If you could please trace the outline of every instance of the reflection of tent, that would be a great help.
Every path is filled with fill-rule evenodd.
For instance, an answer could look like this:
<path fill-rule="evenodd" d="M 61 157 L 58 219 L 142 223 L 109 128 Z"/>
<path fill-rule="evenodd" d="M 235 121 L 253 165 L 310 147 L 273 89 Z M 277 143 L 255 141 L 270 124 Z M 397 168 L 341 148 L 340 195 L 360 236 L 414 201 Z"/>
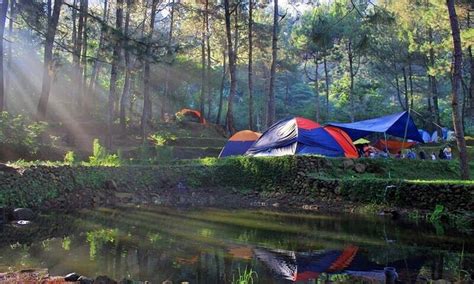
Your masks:
<path fill-rule="evenodd" d="M 406 142 L 394 140 L 386 140 L 380 139 L 374 146 L 378 149 L 383 151 L 383 150 L 387 149 L 390 153 L 395 154 L 404 149 L 407 149 L 412 147 L 417 144 L 415 143 L 417 142 Z"/>
<path fill-rule="evenodd" d="M 280 250 L 271 250 L 263 248 L 254 249 L 254 253 L 257 258 L 261 262 L 274 273 L 276 277 L 286 279 L 292 281 L 307 281 L 313 279 L 318 279 L 321 273 L 336 274 L 345 274 L 355 278 L 354 280 L 361 278 L 362 283 L 385 283 L 386 280 L 384 270 L 385 267 L 393 267 L 403 275 L 403 271 L 408 272 L 413 271 L 415 275 L 415 279 L 420 269 L 424 264 L 425 256 L 413 256 L 392 262 L 388 262 L 382 265 L 372 261 L 359 251 L 358 246 L 348 245 L 343 251 L 337 250 L 328 250 L 312 252 L 299 252 Z M 413 279 L 410 274 L 403 277 L 401 283 L 411 283 Z"/>
<path fill-rule="evenodd" d="M 236 155 L 243 155 L 253 144 L 261 135 L 261 133 L 256 132 L 249 130 L 244 130 L 236 133 L 230 138 L 222 150 L 219 157 L 224 157 Z"/>
<path fill-rule="evenodd" d="M 328 273 L 341 271 L 350 266 L 358 251 L 358 247 L 354 246 L 348 246 L 343 251 L 333 250 L 305 253 L 297 253 L 290 251 L 255 249 L 255 254 L 259 260 L 263 262 L 275 273 L 281 277 L 293 281 L 305 281 L 318 278 L 319 274 L 326 272 Z"/>
<path fill-rule="evenodd" d="M 423 141 L 413 120 L 407 111 L 395 114 L 372 119 L 350 123 L 331 123 L 330 125 L 337 127 L 343 130 L 354 140 L 364 137 L 374 132 L 381 133 L 385 133 L 389 135 L 406 139 L 409 139 L 423 143 Z"/>
<path fill-rule="evenodd" d="M 353 142 L 354 145 L 357 145 L 370 144 L 370 141 L 366 139 L 362 138 L 360 138 Z"/>
<path fill-rule="evenodd" d="M 358 157 L 357 152 L 349 136 L 343 131 L 337 128 L 331 127 L 321 127 L 321 125 L 311 120 L 299 117 L 295 117 L 278 121 L 267 130 L 262 135 L 247 152 L 246 155 L 261 156 L 277 156 L 297 154 L 317 154 L 330 157 L 347 157 L 354 158 Z"/>
<path fill-rule="evenodd" d="M 202 116 L 200 112 L 196 110 L 188 109 L 185 108 L 176 113 L 177 116 L 183 116 L 188 119 L 193 121 L 198 122 L 205 124 L 206 122 L 205 118 L 203 117 Z"/>

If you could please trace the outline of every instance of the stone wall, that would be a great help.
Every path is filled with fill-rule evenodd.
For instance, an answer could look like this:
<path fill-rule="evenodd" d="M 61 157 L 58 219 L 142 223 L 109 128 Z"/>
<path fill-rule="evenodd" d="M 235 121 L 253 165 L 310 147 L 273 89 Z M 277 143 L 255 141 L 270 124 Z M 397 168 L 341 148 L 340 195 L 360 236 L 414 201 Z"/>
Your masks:
<path fill-rule="evenodd" d="M 195 201 L 205 205 L 214 203 L 216 198 L 223 196 L 231 198 L 250 197 L 248 202 L 273 193 L 283 196 L 296 196 L 304 202 L 340 202 L 377 203 L 409 208 L 432 209 L 439 203 L 451 210 L 474 210 L 474 184 L 441 182 L 435 183 L 410 182 L 399 179 L 390 179 L 371 177 L 382 170 L 369 161 L 363 160 L 347 160 L 326 159 L 318 157 L 298 157 L 297 156 L 265 159 L 246 158 L 218 160 L 207 163 L 193 163 L 168 166 L 81 167 L 71 167 L 67 166 L 53 167 L 41 166 L 15 170 L 0 169 L 0 206 L 44 208 L 79 208 L 128 202 L 152 202 L 161 204 L 183 199 L 198 200 L 201 195 L 210 202 Z M 339 177 L 330 177 L 332 172 L 338 172 Z M 233 192 L 241 195 L 231 196 Z"/>

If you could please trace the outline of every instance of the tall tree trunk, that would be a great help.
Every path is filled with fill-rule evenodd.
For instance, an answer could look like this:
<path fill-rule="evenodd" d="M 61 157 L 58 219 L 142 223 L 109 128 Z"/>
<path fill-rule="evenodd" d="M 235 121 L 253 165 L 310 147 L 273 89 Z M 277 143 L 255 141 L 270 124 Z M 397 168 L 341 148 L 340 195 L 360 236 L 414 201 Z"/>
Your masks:
<path fill-rule="evenodd" d="M 150 123 L 152 116 L 152 104 L 150 96 L 150 63 L 152 55 L 151 45 L 153 37 L 154 27 L 155 23 L 156 11 L 158 0 L 153 0 L 151 10 L 149 27 L 149 31 L 147 42 L 145 60 L 144 70 L 143 87 L 143 91 L 144 99 L 142 116 L 141 121 L 141 129 L 142 139 L 145 144 L 146 138 L 148 134 L 149 123 Z"/>
<path fill-rule="evenodd" d="M 77 33 L 76 43 L 75 43 L 73 60 L 74 68 L 74 76 L 75 78 L 73 83 L 78 85 L 73 86 L 78 106 L 81 106 L 81 88 L 82 84 L 79 82 L 82 82 L 82 69 L 80 61 L 81 61 L 81 54 L 83 42 L 84 19 L 84 15 L 83 11 L 84 7 L 83 5 L 85 1 L 81 0 L 78 2 L 80 3 L 78 24 Z"/>
<path fill-rule="evenodd" d="M 88 16 L 89 9 L 88 4 L 89 6 L 88 0 L 81 0 L 81 6 L 83 17 L 83 44 L 81 60 L 81 71 L 82 71 L 80 84 L 80 95 L 82 99 L 82 106 L 83 110 L 88 110 L 89 106 L 87 92 L 87 68 L 88 36 L 87 32 Z"/>
<path fill-rule="evenodd" d="M 249 111 L 248 126 L 250 130 L 254 130 L 253 115 L 253 61 L 253 6 L 253 0 L 249 0 L 249 5 L 248 40 L 248 81 L 249 103 Z"/>
<path fill-rule="evenodd" d="M 323 60 L 325 76 L 325 82 L 326 100 L 326 121 L 329 121 L 329 79 L 327 65 L 327 59 L 325 55 L 323 59 Z"/>
<path fill-rule="evenodd" d="M 6 19 L 6 15 L 8 10 L 8 6 L 9 6 L 8 0 L 3 0 L 0 10 L 0 64 L 0 111 L 1 113 L 4 109 L 5 94 L 4 83 L 4 75 L 3 60 L 4 54 L 3 49 L 4 51 L 3 38 L 5 29 Z"/>
<path fill-rule="evenodd" d="M 94 105 L 96 90 L 95 92 L 99 72 L 100 64 L 99 60 L 95 59 L 94 60 L 94 61 L 91 73 L 91 77 L 89 83 L 88 90 L 88 94 L 91 105 Z M 103 52 L 104 45 L 105 39 L 105 35 L 104 28 L 101 28 L 101 30 L 99 40 L 99 44 L 97 49 L 96 58 L 100 58 Z M 105 24 L 109 20 L 107 19 L 108 11 L 108 0 L 105 0 L 103 9 L 102 20 Z"/>
<path fill-rule="evenodd" d="M 410 106 L 411 110 L 413 108 L 414 96 L 413 80 L 412 76 L 413 77 L 412 67 L 411 60 L 409 61 L 408 70 L 408 76 L 410 88 Z"/>
<path fill-rule="evenodd" d="M 227 77 L 226 64 L 226 46 L 224 46 L 223 53 L 223 62 L 222 69 L 223 69 L 221 82 L 219 96 L 219 101 L 218 110 L 216 118 L 216 123 L 218 126 L 221 122 L 221 117 L 223 101 L 225 85 L 226 77 Z"/>
<path fill-rule="evenodd" d="M 111 68 L 110 83 L 109 89 L 108 106 L 107 116 L 108 118 L 107 129 L 106 146 L 111 150 L 112 144 L 112 139 L 113 123 L 115 115 L 115 106 L 117 99 L 117 83 L 119 64 L 120 60 L 121 46 L 121 35 L 116 34 L 114 40 L 116 41 L 114 42 L 113 55 Z M 116 20 L 115 27 L 117 31 L 122 31 L 123 13 L 123 0 L 117 0 L 116 7 Z"/>
<path fill-rule="evenodd" d="M 471 43 L 468 47 L 468 51 L 470 66 L 470 78 L 468 102 L 469 117 L 472 121 L 474 118 L 474 58 L 472 48 L 473 45 Z M 468 18 L 467 20 L 468 26 L 469 28 L 473 28 L 472 23 L 473 19 L 471 17 L 472 14 L 469 11 L 467 14 Z M 471 1 L 471 5 L 470 10 L 474 12 L 474 1 Z"/>
<path fill-rule="evenodd" d="M 468 109 L 469 107 L 469 112 L 471 119 L 474 117 L 474 59 L 472 50 L 472 46 L 469 46 L 468 48 L 468 52 L 470 59 L 470 76 L 469 95 L 469 104 Z"/>
<path fill-rule="evenodd" d="M 454 127 L 460 158 L 460 168 L 461 178 L 468 180 L 470 175 L 469 172 L 468 156 L 465 138 L 461 120 L 460 101 L 459 94 L 461 87 L 462 73 L 462 52 L 460 32 L 458 20 L 455 8 L 455 0 L 448 0 L 446 1 L 448 9 L 453 41 L 454 56 L 452 86 L 452 98 L 453 120 Z"/>
<path fill-rule="evenodd" d="M 227 39 L 227 45 L 229 62 L 230 80 L 231 80 L 230 87 L 230 91 L 228 99 L 228 106 L 226 120 L 226 124 L 227 128 L 230 133 L 234 133 L 235 131 L 233 112 L 233 101 L 235 97 L 236 93 L 237 82 L 235 61 L 237 56 L 234 53 L 234 49 L 232 41 L 231 28 L 230 7 L 229 0 L 224 0 L 225 18 L 226 35 Z"/>
<path fill-rule="evenodd" d="M 315 69 L 314 86 L 315 90 L 316 108 L 316 122 L 320 123 L 320 101 L 318 83 L 318 71 L 319 65 L 317 59 L 315 58 Z"/>
<path fill-rule="evenodd" d="M 52 9 L 52 13 L 48 20 L 48 27 L 45 41 L 43 74 L 41 95 L 39 101 L 37 111 L 37 120 L 44 120 L 46 116 L 47 107 L 50 93 L 51 83 L 52 78 L 54 70 L 53 69 L 53 54 L 54 40 L 59 19 L 62 4 L 64 0 L 54 0 L 54 8 Z M 47 9 L 51 9 L 50 7 Z"/>
<path fill-rule="evenodd" d="M 354 80 L 353 61 L 353 57 L 352 42 L 350 39 L 347 46 L 348 58 L 349 62 L 350 88 L 350 92 L 349 96 L 350 102 L 350 116 L 351 122 L 354 122 L 355 118 L 355 109 L 354 88 Z"/>
<path fill-rule="evenodd" d="M 278 21 L 279 17 L 278 6 L 278 0 L 274 0 L 273 26 L 272 33 L 272 59 L 270 73 L 270 80 L 268 100 L 268 114 L 267 127 L 271 126 L 275 120 L 275 98 L 274 89 L 276 73 L 277 50 L 278 34 Z"/>
<path fill-rule="evenodd" d="M 397 72 L 397 70 L 396 69 L 395 77 L 396 83 L 397 99 L 400 105 L 400 106 L 403 110 L 407 110 L 406 106 L 405 106 L 401 97 L 401 93 L 399 79 Z"/>
<path fill-rule="evenodd" d="M 206 0 L 206 52 L 207 52 L 206 56 L 207 60 L 206 73 L 206 89 L 208 108 L 207 117 L 210 118 L 212 105 L 212 100 L 210 84 L 211 66 L 211 54 L 210 39 L 211 33 L 210 35 L 209 18 L 209 0 Z"/>
<path fill-rule="evenodd" d="M 205 110 L 206 82 L 206 51 L 205 47 L 206 41 L 206 13 L 204 12 L 203 14 L 201 38 L 201 88 L 199 101 L 201 117 L 201 122 L 203 122 L 205 114 Z"/>
<path fill-rule="evenodd" d="M 126 106 L 129 100 L 131 83 L 130 85 L 131 69 L 130 54 L 128 44 L 126 44 L 124 50 L 125 72 L 124 86 L 120 100 L 120 112 L 119 117 L 121 129 L 122 133 L 125 133 L 126 129 Z M 124 30 L 124 34 L 128 39 L 129 33 L 130 14 L 132 7 L 132 0 L 126 0 L 126 12 Z"/>
<path fill-rule="evenodd" d="M 12 40 L 13 32 L 13 28 L 15 16 L 15 0 L 10 0 L 10 7 L 9 28 L 9 32 L 10 42 L 8 43 L 7 58 L 7 71 L 5 74 L 5 92 L 3 100 L 3 109 L 6 110 L 7 108 L 7 98 L 10 93 L 10 74 L 12 71 L 12 52 L 13 46 L 12 48 L 13 43 Z"/>
<path fill-rule="evenodd" d="M 408 85 L 406 68 L 404 67 L 402 68 L 404 83 L 404 90 L 405 104 L 406 110 L 408 110 L 410 105 L 409 102 L 409 92 Z"/>
<path fill-rule="evenodd" d="M 434 116 L 434 121 L 432 121 L 438 125 L 442 124 L 441 123 L 440 118 L 439 104 L 438 101 L 438 97 L 437 80 L 435 76 L 430 75 L 431 79 L 431 94 L 433 102 Z M 429 63 L 431 68 L 435 68 L 435 58 L 434 49 L 430 47 L 429 52 Z M 430 45 L 432 42 L 433 44 L 433 36 L 432 31 L 433 30 L 429 29 L 429 35 L 428 33 Z M 436 127 L 436 128 L 440 134 L 441 129 L 438 128 L 440 127 Z"/>
<path fill-rule="evenodd" d="M 170 102 L 169 95 L 169 72 L 165 72 L 164 85 L 164 89 L 162 101 L 161 106 L 161 119 L 164 120 L 165 116 L 165 111 L 169 106 Z M 167 52 L 169 57 L 173 56 L 172 47 L 171 47 L 173 39 L 174 21 L 175 2 L 174 0 L 170 0 L 171 9 L 170 12 L 170 22 L 168 38 L 168 52 Z M 168 63 L 167 63 L 167 67 L 168 67 L 172 64 Z M 171 57 L 167 59 L 171 60 Z"/>

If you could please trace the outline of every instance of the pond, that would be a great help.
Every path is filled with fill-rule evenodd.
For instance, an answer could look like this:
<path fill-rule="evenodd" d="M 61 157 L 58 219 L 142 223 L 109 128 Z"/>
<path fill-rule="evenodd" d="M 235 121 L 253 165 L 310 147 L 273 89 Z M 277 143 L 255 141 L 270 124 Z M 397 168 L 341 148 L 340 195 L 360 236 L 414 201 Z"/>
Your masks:
<path fill-rule="evenodd" d="M 15 271 L 30 268 L 48 268 L 51 275 L 63 275 L 74 272 L 91 277 L 105 275 L 117 280 L 128 279 L 158 283 L 168 280 L 178 283 L 231 283 L 246 274 L 252 274 L 256 283 L 280 283 L 337 280 L 357 279 L 362 281 L 383 282 L 385 277 L 383 271 L 385 267 L 394 267 L 400 280 L 406 283 L 428 279 L 460 280 L 474 273 L 474 247 L 471 236 L 436 228 L 430 224 L 416 224 L 379 217 L 370 218 L 351 215 L 328 215 L 317 213 L 287 213 L 270 211 L 205 209 L 182 210 L 156 207 L 120 207 L 114 209 L 104 208 L 70 214 L 42 215 L 30 225 L 5 225 L 0 227 L 0 272 Z"/>

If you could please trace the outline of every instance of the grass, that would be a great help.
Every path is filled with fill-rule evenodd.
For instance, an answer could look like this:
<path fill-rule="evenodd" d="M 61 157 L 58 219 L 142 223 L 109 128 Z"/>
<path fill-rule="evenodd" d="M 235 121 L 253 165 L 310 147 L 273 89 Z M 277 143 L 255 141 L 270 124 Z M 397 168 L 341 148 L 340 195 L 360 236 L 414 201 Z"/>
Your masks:
<path fill-rule="evenodd" d="M 238 275 L 235 279 L 233 274 L 232 284 L 253 284 L 256 278 L 257 279 L 258 277 L 258 273 L 257 275 L 256 271 L 252 270 L 252 268 L 248 268 L 246 267 L 244 271 L 241 271 L 239 266 L 238 271 Z"/>

